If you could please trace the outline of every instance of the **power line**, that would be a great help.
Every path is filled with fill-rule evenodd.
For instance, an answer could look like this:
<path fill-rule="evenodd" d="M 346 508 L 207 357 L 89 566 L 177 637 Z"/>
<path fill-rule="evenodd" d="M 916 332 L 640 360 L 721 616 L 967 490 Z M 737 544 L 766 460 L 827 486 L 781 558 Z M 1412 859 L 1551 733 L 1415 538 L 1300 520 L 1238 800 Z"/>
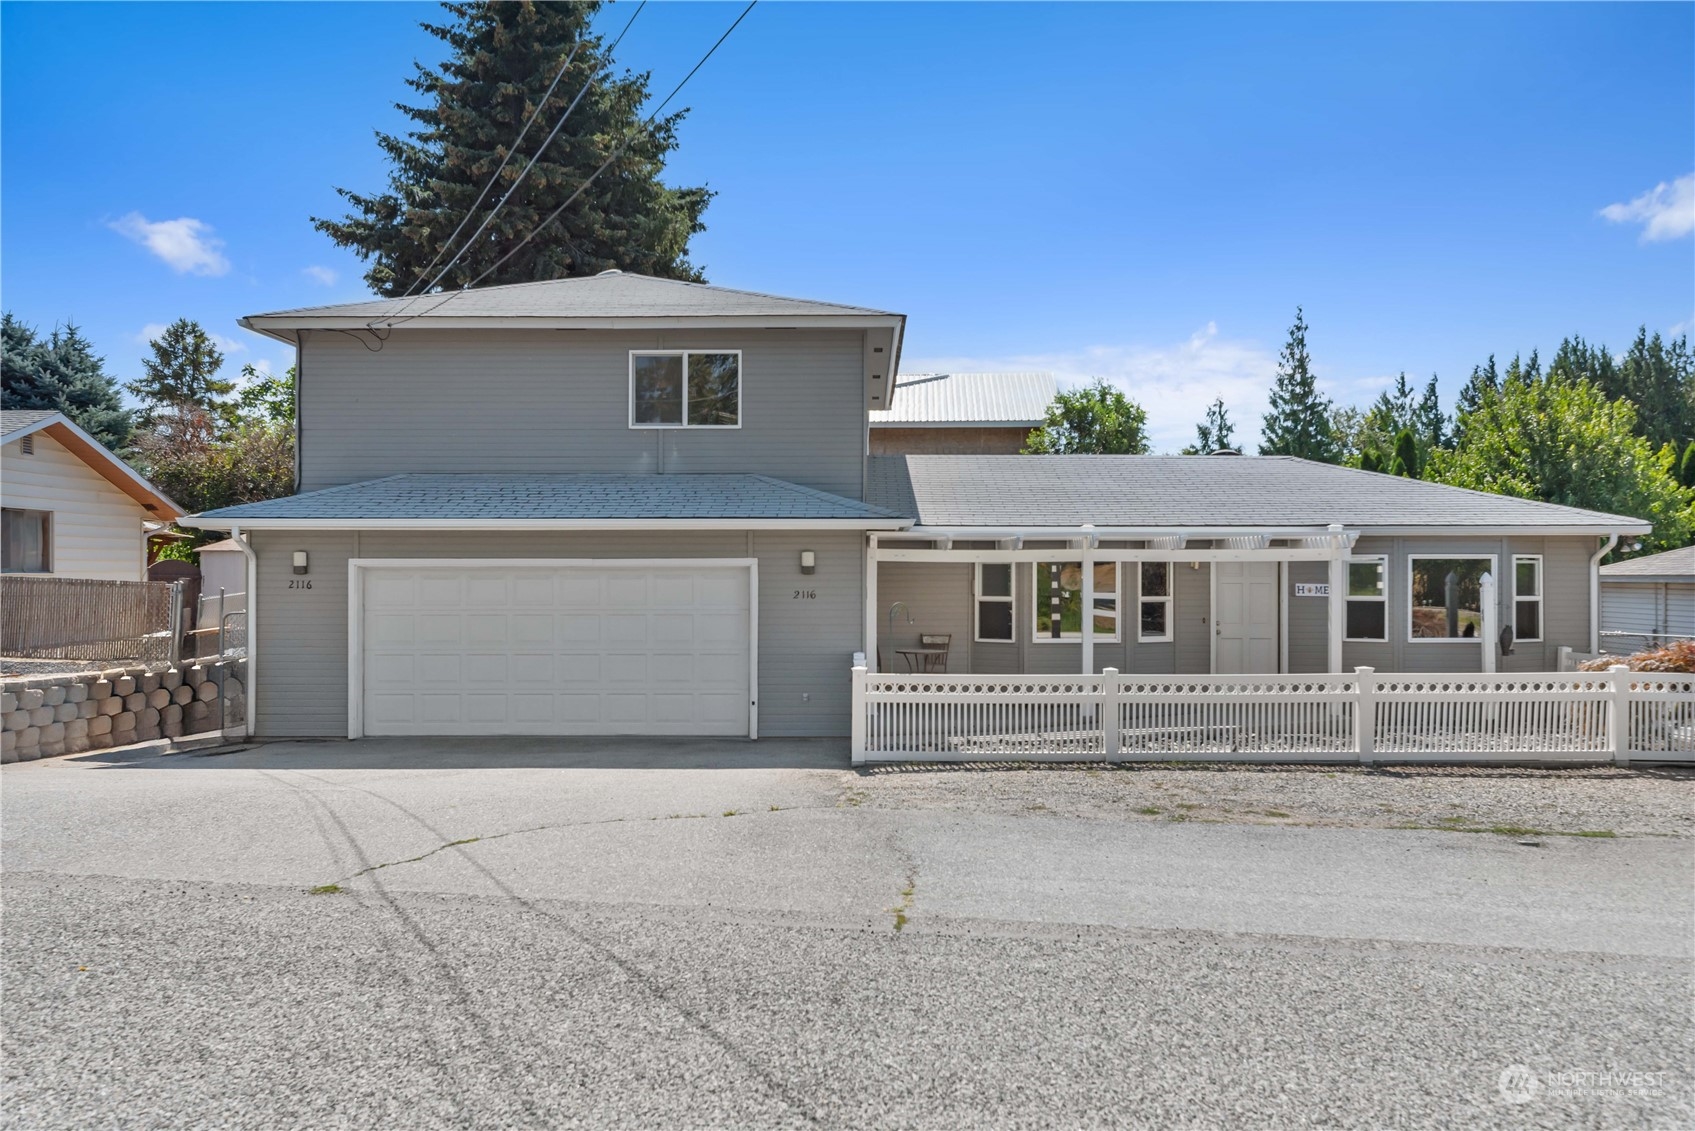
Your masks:
<path fill-rule="evenodd" d="M 427 293 L 440 283 L 481 235 L 516 191 L 562 129 L 566 121 L 593 85 L 597 75 L 591 75 L 561 115 L 549 134 L 469 239 L 430 282 L 422 288 L 421 293 Z M 424 276 L 453 242 L 474 213 L 484 194 L 480 193 L 477 200 L 453 234 L 420 276 Z M 642 0 L 606 52 L 608 60 L 645 6 L 646 0 Z M 537 114 L 531 117 L 532 123 L 545 104 L 582 44 L 580 39 L 574 46 L 563 67 L 537 109 Z M 531 123 L 526 123 L 524 129 L 484 190 L 491 186 L 521 142 Z M 404 297 L 410 296 L 412 292 L 409 287 Z"/>
<path fill-rule="evenodd" d="M 438 309 L 464 290 L 474 287 L 518 252 L 555 220 L 591 186 L 597 178 L 621 156 L 635 140 L 639 130 L 628 135 L 570 196 L 544 218 L 518 243 L 462 288 L 447 293 L 441 302 L 423 313 L 428 313 Z M 759 0 L 751 1 L 712 46 L 644 121 L 643 126 L 650 125 L 727 39 L 757 4 Z M 414 315 L 403 319 L 398 316 L 403 309 L 382 320 L 389 328 L 422 315 Z"/>

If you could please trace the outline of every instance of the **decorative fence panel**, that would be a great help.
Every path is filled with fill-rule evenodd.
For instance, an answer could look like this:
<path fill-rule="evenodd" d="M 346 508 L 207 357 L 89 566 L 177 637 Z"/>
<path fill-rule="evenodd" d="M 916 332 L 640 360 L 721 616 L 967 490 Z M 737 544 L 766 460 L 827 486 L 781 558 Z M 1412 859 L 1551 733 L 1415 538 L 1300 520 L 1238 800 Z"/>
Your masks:
<path fill-rule="evenodd" d="M 129 661 L 167 662 L 172 656 L 168 638 L 174 625 L 172 582 L 139 582 L 41 576 L 11 575 L 0 578 L 0 652 L 3 656 L 112 662 Z"/>
<path fill-rule="evenodd" d="M 1111 668 L 1095 676 L 892 675 L 853 670 L 853 761 L 1078 761 L 1445 762 L 1449 763 L 1695 761 L 1695 676 L 1630 672 L 1621 666 L 1607 672 L 1468 675 L 1378 675 L 1369 667 L 1338 675 L 1123 676 Z"/>

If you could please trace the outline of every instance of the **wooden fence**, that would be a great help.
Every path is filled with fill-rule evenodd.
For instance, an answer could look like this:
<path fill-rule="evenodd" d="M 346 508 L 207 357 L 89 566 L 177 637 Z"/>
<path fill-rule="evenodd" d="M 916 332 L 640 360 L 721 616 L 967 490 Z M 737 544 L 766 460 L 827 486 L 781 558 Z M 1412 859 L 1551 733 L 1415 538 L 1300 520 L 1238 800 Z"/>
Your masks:
<path fill-rule="evenodd" d="M 1110 669 L 1096 676 L 894 675 L 853 668 L 853 762 L 1076 761 L 1438 762 L 1444 763 L 1695 761 L 1695 676 L 1630 672 L 1621 666 L 1606 672 L 1467 675 L 1379 675 L 1369 667 L 1338 675 L 1129 676 Z"/>
<path fill-rule="evenodd" d="M 0 575 L 0 654 L 11 657 L 86 660 L 110 663 L 126 661 L 169 662 L 174 659 L 173 630 L 180 628 L 181 592 L 180 583 L 119 581 L 43 576 Z"/>

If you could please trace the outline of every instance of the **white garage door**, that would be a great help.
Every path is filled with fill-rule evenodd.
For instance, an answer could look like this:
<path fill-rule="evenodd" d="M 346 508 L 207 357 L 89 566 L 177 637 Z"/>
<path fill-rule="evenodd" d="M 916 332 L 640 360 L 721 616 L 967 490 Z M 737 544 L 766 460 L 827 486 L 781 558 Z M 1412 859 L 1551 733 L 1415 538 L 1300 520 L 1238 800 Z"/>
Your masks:
<path fill-rule="evenodd" d="M 673 566 L 631 565 L 488 567 L 386 566 L 361 569 L 362 733 L 373 735 L 583 734 L 740 735 L 750 734 L 750 570 L 745 566 L 679 563 Z"/>

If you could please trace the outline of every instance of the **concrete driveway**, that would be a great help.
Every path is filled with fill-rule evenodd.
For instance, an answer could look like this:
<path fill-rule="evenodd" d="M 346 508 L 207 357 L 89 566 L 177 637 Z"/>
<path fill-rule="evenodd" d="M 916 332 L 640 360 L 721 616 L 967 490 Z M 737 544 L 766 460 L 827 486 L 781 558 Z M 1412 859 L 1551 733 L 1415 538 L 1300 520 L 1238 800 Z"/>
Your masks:
<path fill-rule="evenodd" d="M 1175 771 L 852 773 L 839 743 L 370 741 L 271 744 L 233 753 L 120 761 L 94 756 L 9 766 L 0 777 L 5 907 L 3 1026 L 7 1126 L 883 1126 L 1037 1125 L 1672 1126 L 1694 1121 L 1691 938 L 1695 931 L 1692 778 L 1649 774 L 1547 775 L 1188 774 Z"/>

